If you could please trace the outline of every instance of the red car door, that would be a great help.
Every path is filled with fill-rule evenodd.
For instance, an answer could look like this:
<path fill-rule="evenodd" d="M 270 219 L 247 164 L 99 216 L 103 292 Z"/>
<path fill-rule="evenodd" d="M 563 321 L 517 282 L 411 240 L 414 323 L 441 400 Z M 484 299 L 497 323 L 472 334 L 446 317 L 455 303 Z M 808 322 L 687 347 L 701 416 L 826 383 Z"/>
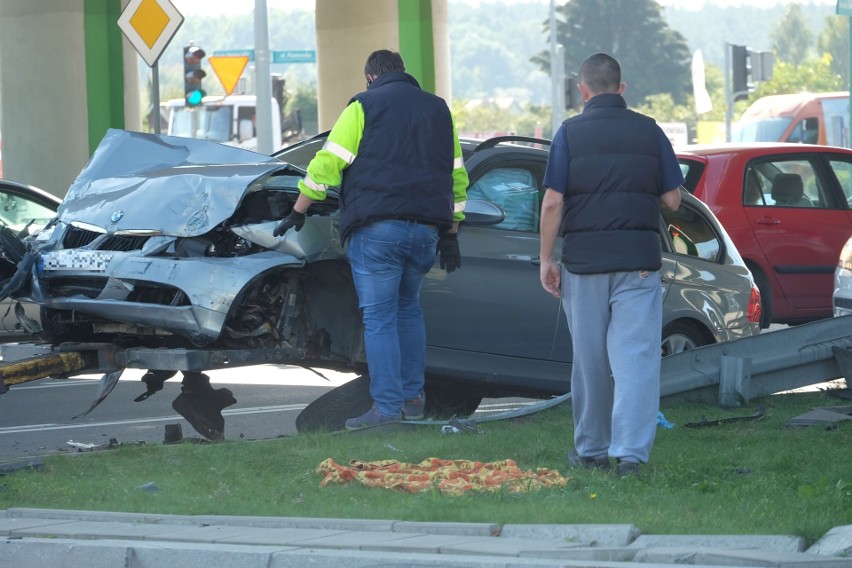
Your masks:
<path fill-rule="evenodd" d="M 852 226 L 845 207 L 832 192 L 833 182 L 821 169 L 819 160 L 800 155 L 756 160 L 747 165 L 744 179 L 747 186 L 744 194 L 754 200 L 744 204 L 744 210 L 758 244 L 765 256 L 782 295 L 793 310 L 826 310 L 823 314 L 802 314 L 804 318 L 830 316 L 834 271 L 840 251 L 852 231 Z"/>

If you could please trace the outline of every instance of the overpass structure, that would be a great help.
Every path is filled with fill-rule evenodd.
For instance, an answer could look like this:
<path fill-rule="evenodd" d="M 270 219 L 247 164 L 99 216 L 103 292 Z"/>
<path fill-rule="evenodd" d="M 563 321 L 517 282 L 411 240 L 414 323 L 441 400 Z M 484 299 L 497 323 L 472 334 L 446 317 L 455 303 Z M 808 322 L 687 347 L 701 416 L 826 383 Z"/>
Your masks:
<path fill-rule="evenodd" d="M 3 143 L 3 177 L 34 185 L 62 198 L 109 128 L 143 130 L 142 90 L 147 88 L 140 73 L 149 67 L 123 35 L 117 23 L 130 0 L 0 0 L 0 127 Z M 447 19 L 447 0 L 316 0 L 317 69 L 319 129 L 329 129 L 352 95 L 364 89 L 363 67 L 368 54 L 377 49 L 392 49 L 401 52 L 408 70 L 426 89 L 450 101 L 449 45 Z M 181 50 L 183 41 L 178 32 L 166 50 Z M 252 46 L 211 46 L 207 49 L 247 48 Z M 155 0 L 142 0 L 141 7 L 156 4 Z"/>

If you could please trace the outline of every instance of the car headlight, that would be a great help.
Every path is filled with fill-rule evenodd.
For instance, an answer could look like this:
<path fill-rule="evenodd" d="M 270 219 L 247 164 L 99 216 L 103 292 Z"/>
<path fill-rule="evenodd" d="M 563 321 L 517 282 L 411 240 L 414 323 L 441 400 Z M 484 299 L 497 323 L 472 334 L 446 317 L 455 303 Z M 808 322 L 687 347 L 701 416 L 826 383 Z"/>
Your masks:
<path fill-rule="evenodd" d="M 846 270 L 852 270 L 852 238 L 850 238 L 845 244 L 842 249 L 839 257 L 838 266 L 839 267 Z"/>

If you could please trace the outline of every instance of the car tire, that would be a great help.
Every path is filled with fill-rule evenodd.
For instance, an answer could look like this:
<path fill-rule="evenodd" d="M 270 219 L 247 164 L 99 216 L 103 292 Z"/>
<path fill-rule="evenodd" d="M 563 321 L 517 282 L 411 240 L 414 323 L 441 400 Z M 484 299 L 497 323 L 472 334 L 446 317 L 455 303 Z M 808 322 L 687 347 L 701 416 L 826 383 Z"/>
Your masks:
<path fill-rule="evenodd" d="M 698 327 L 690 322 L 682 321 L 675 321 L 664 327 L 662 334 L 662 355 L 663 357 L 691 350 L 708 344 L 709 342 L 706 337 Z"/>
<path fill-rule="evenodd" d="M 343 430 L 347 419 L 357 417 L 368 411 L 373 403 L 369 390 L 370 380 L 368 375 L 361 375 L 329 391 L 316 399 L 300 412 L 295 421 L 296 428 L 299 433 L 332 432 Z"/>
<path fill-rule="evenodd" d="M 427 377 L 425 386 L 426 400 L 425 414 L 429 419 L 448 419 L 453 417 L 464 418 L 468 417 L 475 412 L 482 400 L 481 389 L 467 385 L 460 385 L 448 379 L 436 379 Z"/>
<path fill-rule="evenodd" d="M 748 265 L 749 270 L 750 269 L 761 296 L 761 311 L 760 328 L 764 329 L 770 326 L 772 318 L 772 288 L 766 275 L 759 269 L 752 265 Z"/>

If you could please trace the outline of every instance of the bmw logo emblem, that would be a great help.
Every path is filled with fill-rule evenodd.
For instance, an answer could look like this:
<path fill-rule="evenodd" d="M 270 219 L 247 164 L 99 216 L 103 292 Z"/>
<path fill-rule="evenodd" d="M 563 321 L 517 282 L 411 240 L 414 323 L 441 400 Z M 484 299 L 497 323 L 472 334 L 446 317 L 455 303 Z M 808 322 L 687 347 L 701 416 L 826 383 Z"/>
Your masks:
<path fill-rule="evenodd" d="M 110 223 L 114 224 L 118 223 L 123 217 L 125 213 L 121 210 L 117 210 L 112 213 L 112 214 L 110 218 Z"/>

